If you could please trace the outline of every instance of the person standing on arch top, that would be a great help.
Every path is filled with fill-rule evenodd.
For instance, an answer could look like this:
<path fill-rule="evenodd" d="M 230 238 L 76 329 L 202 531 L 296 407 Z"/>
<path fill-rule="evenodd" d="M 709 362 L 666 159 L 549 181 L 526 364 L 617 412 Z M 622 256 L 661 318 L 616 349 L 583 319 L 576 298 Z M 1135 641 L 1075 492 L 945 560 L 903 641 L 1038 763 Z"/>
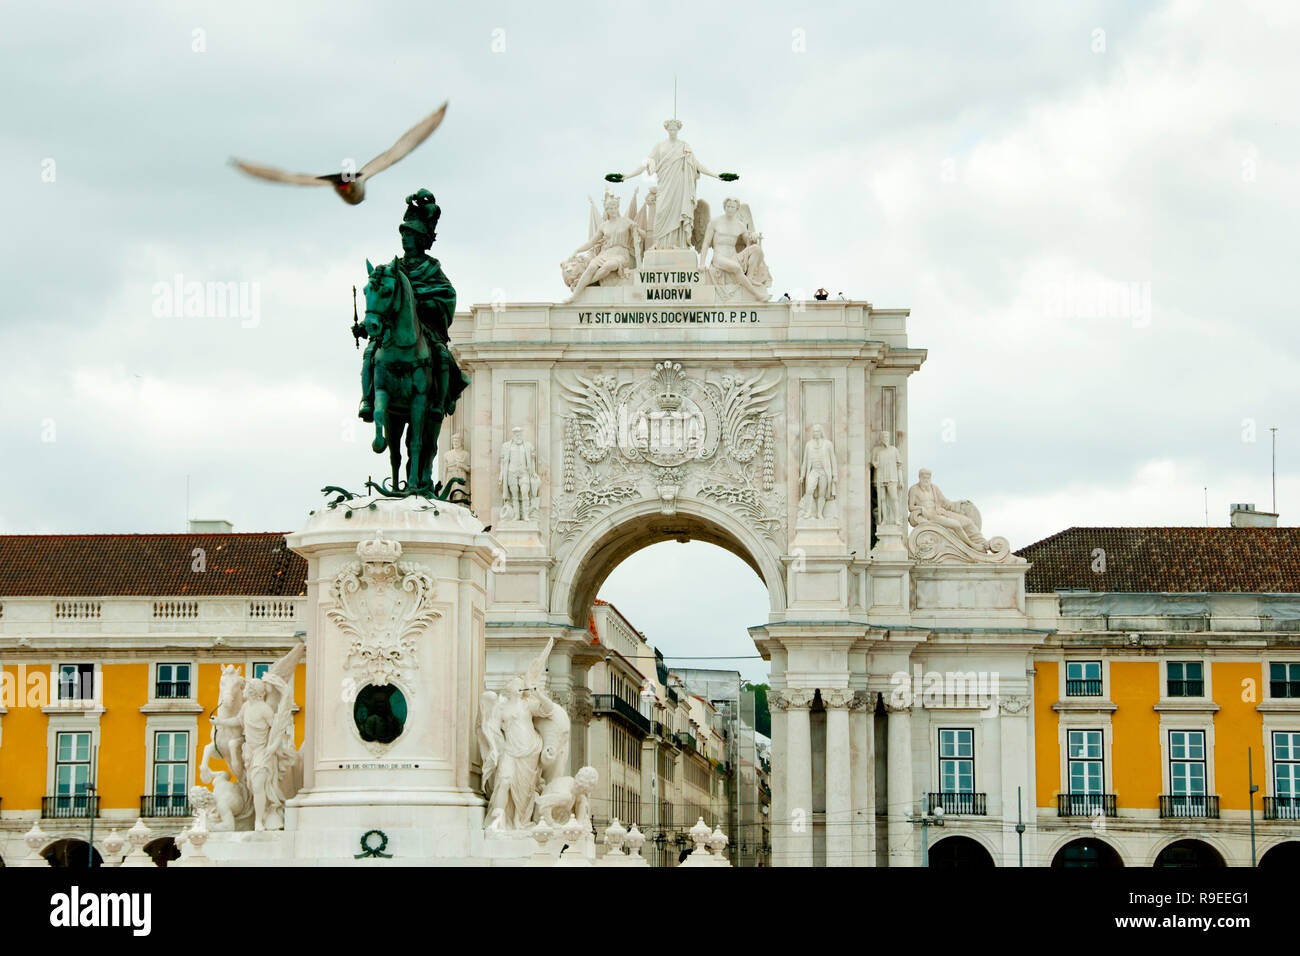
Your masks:
<path fill-rule="evenodd" d="M 397 262 L 410 282 L 415 299 L 416 313 L 434 354 L 434 382 L 428 410 L 443 418 L 452 415 L 457 400 L 469 383 L 469 379 L 460 369 L 447 345 L 456 305 L 456 293 L 437 259 L 427 254 L 436 238 L 436 227 L 440 217 L 440 209 L 432 193 L 423 188 L 406 197 L 407 206 L 399 231 L 404 252 Z M 362 368 L 363 395 L 358 414 L 364 421 L 373 422 L 374 402 L 374 355 L 379 343 L 371 340 L 365 351 Z M 363 328 L 357 334 L 366 335 Z"/>

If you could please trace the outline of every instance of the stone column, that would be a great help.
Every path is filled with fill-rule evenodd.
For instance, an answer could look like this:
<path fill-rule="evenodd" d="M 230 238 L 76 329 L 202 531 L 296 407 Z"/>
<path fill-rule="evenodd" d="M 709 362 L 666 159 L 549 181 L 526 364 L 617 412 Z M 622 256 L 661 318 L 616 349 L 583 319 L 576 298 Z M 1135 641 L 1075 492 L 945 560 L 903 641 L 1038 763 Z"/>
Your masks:
<path fill-rule="evenodd" d="M 787 715 L 788 701 L 783 690 L 770 690 L 768 697 L 772 726 L 771 770 L 769 782 L 771 787 L 770 822 L 770 833 L 773 866 L 787 866 L 789 802 L 787 796 Z"/>
<path fill-rule="evenodd" d="M 813 862 L 813 796 L 810 709 L 814 696 L 814 690 L 787 689 L 782 692 L 787 701 L 786 722 L 786 817 L 784 821 L 777 821 L 778 825 L 784 824 L 787 834 L 787 866 L 811 866 Z"/>
<path fill-rule="evenodd" d="M 1028 762 L 1033 758 L 1028 739 L 1028 718 L 1030 698 L 1026 696 L 1010 696 L 999 699 L 998 731 L 1001 744 L 1001 807 L 1004 824 L 1003 858 L 998 864 L 1004 866 L 1017 866 L 1019 861 L 1019 837 L 1015 830 L 1017 818 L 1017 787 L 1021 787 L 1022 812 L 1027 826 L 1032 815 L 1034 800 L 1028 786 Z"/>
<path fill-rule="evenodd" d="M 907 819 L 916 802 L 916 796 L 913 792 L 912 769 L 912 736 L 910 723 L 911 705 L 887 702 L 885 706 L 888 713 L 887 734 L 887 792 L 888 802 L 887 815 L 889 831 L 889 866 L 914 866 L 915 843 L 912 824 Z"/>
<path fill-rule="evenodd" d="M 856 691 L 850 706 L 850 747 L 852 755 L 851 782 L 853 816 L 853 866 L 876 866 L 875 851 L 874 709 L 875 693 Z"/>
<path fill-rule="evenodd" d="M 854 695 L 850 689 L 829 689 L 822 695 L 826 711 L 826 801 L 825 808 L 826 866 L 853 866 L 853 852 L 854 804 L 852 798 L 852 758 L 849 711 Z"/>

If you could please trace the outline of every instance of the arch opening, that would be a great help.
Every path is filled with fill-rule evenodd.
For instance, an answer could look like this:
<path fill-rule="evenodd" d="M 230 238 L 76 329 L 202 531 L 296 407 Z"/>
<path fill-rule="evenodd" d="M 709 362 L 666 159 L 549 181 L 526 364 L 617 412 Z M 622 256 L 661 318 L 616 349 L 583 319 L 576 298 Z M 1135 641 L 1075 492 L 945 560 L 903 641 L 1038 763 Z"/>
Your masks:
<path fill-rule="evenodd" d="M 979 841 L 966 836 L 952 835 L 941 839 L 930 846 L 928 853 L 930 867 L 939 868 L 990 869 L 996 865 L 990 853 Z"/>
<path fill-rule="evenodd" d="M 1300 841 L 1291 840 L 1280 843 L 1270 848 L 1259 858 L 1258 866 L 1262 867 L 1281 868 L 1300 870 Z"/>
<path fill-rule="evenodd" d="M 1222 868 L 1226 866 L 1223 856 L 1213 847 L 1203 841 L 1192 839 L 1177 840 L 1162 849 L 1153 864 L 1154 867 L 1169 868 Z"/>
<path fill-rule="evenodd" d="M 750 530 L 725 513 L 694 502 L 686 504 L 673 514 L 664 514 L 657 502 L 640 502 L 611 516 L 595 530 L 578 540 L 562 563 L 552 598 L 552 609 L 562 611 L 573 626 L 585 626 L 589 609 L 612 572 L 628 558 L 652 545 L 667 541 L 708 543 L 723 549 L 740 558 L 759 578 L 768 591 L 769 611 L 783 610 L 785 602 L 784 570 L 774 548 L 768 547 Z"/>
<path fill-rule="evenodd" d="M 1069 842 L 1056 853 L 1050 865 L 1054 868 L 1121 868 L 1124 864 L 1117 852 L 1111 845 L 1101 840 L 1092 838 L 1081 838 Z"/>
<path fill-rule="evenodd" d="M 102 867 L 102 855 L 85 840 L 67 838 L 56 841 L 45 848 L 41 854 L 52 867 L 70 868 Z"/>

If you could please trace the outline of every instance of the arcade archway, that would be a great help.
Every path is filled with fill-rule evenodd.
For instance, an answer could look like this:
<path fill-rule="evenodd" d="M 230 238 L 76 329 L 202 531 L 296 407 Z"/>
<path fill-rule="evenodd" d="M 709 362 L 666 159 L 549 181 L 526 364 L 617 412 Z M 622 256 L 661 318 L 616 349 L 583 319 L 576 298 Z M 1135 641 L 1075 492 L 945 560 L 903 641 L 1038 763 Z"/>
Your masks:
<path fill-rule="evenodd" d="M 1272 847 L 1261 856 L 1258 861 L 1258 866 L 1280 869 L 1300 870 L 1300 841 L 1292 841 L 1280 843 Z"/>
<path fill-rule="evenodd" d="M 41 854 L 52 867 L 77 868 L 98 867 L 102 865 L 102 855 L 86 841 L 73 838 L 65 838 L 54 842 L 45 848 Z"/>
<path fill-rule="evenodd" d="M 1055 854 L 1051 864 L 1052 868 L 1121 868 L 1124 864 L 1116 850 L 1104 841 L 1092 838 L 1081 838 L 1068 843 Z"/>
<path fill-rule="evenodd" d="M 1162 849 L 1152 866 L 1163 868 L 1222 868 L 1226 866 L 1224 859 L 1217 849 L 1202 841 L 1193 839 L 1186 839 L 1176 841 Z"/>
<path fill-rule="evenodd" d="M 930 867 L 945 869 L 959 868 L 964 869 L 992 869 L 996 865 L 989 851 L 978 841 L 969 837 L 954 835 L 940 840 L 930 846 L 928 853 Z"/>

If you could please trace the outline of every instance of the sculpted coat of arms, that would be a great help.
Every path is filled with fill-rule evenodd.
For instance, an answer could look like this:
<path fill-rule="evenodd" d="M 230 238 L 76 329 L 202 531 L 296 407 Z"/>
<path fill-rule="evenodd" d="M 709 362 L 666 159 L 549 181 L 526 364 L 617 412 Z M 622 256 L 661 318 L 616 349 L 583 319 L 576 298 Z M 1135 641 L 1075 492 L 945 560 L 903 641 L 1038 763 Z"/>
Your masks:
<path fill-rule="evenodd" d="M 613 374 L 593 377 L 575 376 L 574 384 L 564 386 L 571 409 L 564 426 L 563 489 L 554 521 L 556 532 L 566 539 L 579 531 L 593 516 L 619 501 L 657 495 L 663 514 L 674 514 L 678 498 L 686 494 L 719 502 L 774 541 L 782 534 L 785 520 L 784 496 L 775 483 L 774 413 L 769 409 L 777 381 L 765 381 L 762 372 L 753 375 L 725 374 L 715 381 L 689 376 L 679 362 L 662 361 L 645 377 L 622 381 Z"/>
<path fill-rule="evenodd" d="M 350 640 L 346 665 L 362 684 L 386 685 L 403 676 L 404 671 L 418 667 L 417 637 L 439 614 L 433 604 L 435 582 L 431 575 L 417 565 L 399 560 L 402 552 L 400 543 L 384 538 L 380 532 L 375 538 L 358 543 L 357 560 L 347 565 L 330 584 L 330 595 L 335 603 L 326 613 Z"/>

